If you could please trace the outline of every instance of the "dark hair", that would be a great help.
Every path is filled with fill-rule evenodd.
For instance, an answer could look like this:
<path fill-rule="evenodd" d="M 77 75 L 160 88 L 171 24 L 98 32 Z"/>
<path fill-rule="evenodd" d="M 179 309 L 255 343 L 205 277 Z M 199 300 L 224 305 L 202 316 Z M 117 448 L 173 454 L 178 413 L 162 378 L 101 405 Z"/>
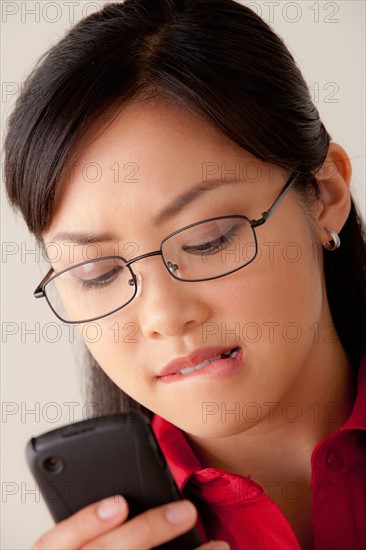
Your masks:
<path fill-rule="evenodd" d="M 138 97 L 165 97 L 200 115 L 233 141 L 262 161 L 274 164 L 288 171 L 302 173 L 295 188 L 308 206 L 320 197 L 315 175 L 327 156 L 330 138 L 311 99 L 307 86 L 293 58 L 282 41 L 258 15 L 234 0 L 127 0 L 122 3 L 111 3 L 77 23 L 61 41 L 44 54 L 30 75 L 11 115 L 5 143 L 5 174 L 9 201 L 21 211 L 30 230 L 40 242 L 52 218 L 57 189 L 84 135 L 108 113 L 108 121 L 117 110 Z M 365 230 L 352 199 L 351 211 L 340 235 L 342 246 L 336 251 L 322 253 L 330 308 L 337 333 L 355 369 L 366 350 L 366 259 Z M 129 397 L 111 381 L 87 351 L 93 364 L 90 396 L 104 414 L 111 412 L 111 402 L 115 410 L 138 409 L 150 416 L 149 411 Z"/>

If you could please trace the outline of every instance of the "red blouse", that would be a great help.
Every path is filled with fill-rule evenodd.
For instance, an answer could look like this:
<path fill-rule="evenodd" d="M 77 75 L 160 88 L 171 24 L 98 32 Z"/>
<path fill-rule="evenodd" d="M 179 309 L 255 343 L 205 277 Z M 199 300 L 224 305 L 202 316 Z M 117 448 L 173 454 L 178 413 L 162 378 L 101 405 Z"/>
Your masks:
<path fill-rule="evenodd" d="M 291 549 L 301 549 L 297 539 L 287 519 L 277 504 L 264 491 L 262 487 L 250 478 L 214 468 L 203 468 L 190 446 L 182 430 L 155 414 L 152 421 L 152 427 L 182 495 L 194 502 L 199 512 L 197 527 L 203 541 L 212 540 L 227 540 L 232 550 Z M 351 415 L 342 427 L 319 442 L 313 451 L 311 459 L 312 473 L 312 521 L 315 550 L 347 550 L 366 549 L 366 357 L 363 358 L 358 375 L 357 395 Z"/>

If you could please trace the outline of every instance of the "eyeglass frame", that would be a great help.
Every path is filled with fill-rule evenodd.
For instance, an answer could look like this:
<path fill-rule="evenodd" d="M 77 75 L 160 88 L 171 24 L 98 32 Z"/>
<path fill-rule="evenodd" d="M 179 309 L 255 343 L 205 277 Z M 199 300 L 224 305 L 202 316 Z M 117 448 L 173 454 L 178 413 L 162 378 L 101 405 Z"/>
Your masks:
<path fill-rule="evenodd" d="M 269 209 L 263 212 L 261 218 L 250 220 L 246 215 L 229 215 L 205 219 L 186 226 L 171 233 L 161 241 L 159 250 L 143 254 L 127 261 L 121 256 L 112 255 L 85 261 L 63 270 L 52 277 L 54 270 L 52 266 L 42 280 L 37 286 L 33 294 L 36 299 L 45 297 L 50 308 L 59 320 L 68 324 L 80 324 L 95 321 L 113 314 L 128 305 L 136 296 L 138 292 L 138 280 L 130 265 L 142 259 L 155 256 L 161 256 L 164 265 L 171 276 L 178 281 L 187 282 L 201 282 L 220 278 L 242 269 L 254 261 L 258 252 L 258 243 L 255 228 L 262 225 L 268 220 L 291 187 L 300 175 L 299 171 L 291 174 L 281 191 Z M 173 269 L 168 266 L 169 262 L 166 262 L 162 251 L 162 247 L 167 240 L 179 233 L 200 224 L 226 218 L 244 218 L 249 224 L 253 232 L 255 247 L 255 254 L 248 262 L 233 270 L 216 276 L 200 279 L 183 279 L 174 275 L 174 265 L 172 265 Z M 115 309 L 103 315 L 86 320 L 78 321 L 68 321 L 59 316 L 53 307 L 48 298 L 45 288 L 47 284 L 59 276 L 69 271 L 86 264 L 101 261 L 107 259 L 120 259 L 129 270 L 132 278 L 128 283 L 135 287 L 134 295 L 127 302 Z"/>

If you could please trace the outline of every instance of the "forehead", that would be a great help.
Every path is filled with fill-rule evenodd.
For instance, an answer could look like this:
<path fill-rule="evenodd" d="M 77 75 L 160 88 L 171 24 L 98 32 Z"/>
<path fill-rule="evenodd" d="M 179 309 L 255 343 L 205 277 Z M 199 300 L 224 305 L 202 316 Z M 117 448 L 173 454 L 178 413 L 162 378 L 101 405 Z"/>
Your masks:
<path fill-rule="evenodd" d="M 140 101 L 131 103 L 117 114 L 112 120 L 85 134 L 74 162 L 70 166 L 68 177 L 60 184 L 51 225 L 46 235 L 52 233 L 55 227 L 61 225 L 71 225 L 76 230 L 85 223 L 85 210 L 89 213 L 89 223 L 99 223 L 108 210 L 120 208 L 121 214 L 126 215 L 126 210 L 146 203 L 151 196 L 155 204 L 164 204 L 184 187 L 197 183 L 213 171 L 218 172 L 234 170 L 237 163 L 259 162 L 252 156 L 215 129 L 212 125 L 184 107 L 162 100 Z"/>
<path fill-rule="evenodd" d="M 193 161 L 197 150 L 197 158 L 211 151 L 217 153 L 224 148 L 243 154 L 243 150 L 221 133 L 210 123 L 183 106 L 162 100 L 139 100 L 129 104 L 121 110 L 115 113 L 112 120 L 107 119 L 107 123 L 102 124 L 100 129 L 96 130 L 94 125 L 85 137 L 83 145 L 78 156 L 78 161 L 81 165 L 91 158 L 105 157 L 117 161 L 121 158 L 125 159 L 129 155 L 134 154 L 136 159 L 148 163 L 151 157 L 169 162 L 169 157 L 165 154 L 169 151 L 170 155 L 174 155 L 175 160 L 179 159 L 179 152 L 177 145 L 189 151 Z"/>

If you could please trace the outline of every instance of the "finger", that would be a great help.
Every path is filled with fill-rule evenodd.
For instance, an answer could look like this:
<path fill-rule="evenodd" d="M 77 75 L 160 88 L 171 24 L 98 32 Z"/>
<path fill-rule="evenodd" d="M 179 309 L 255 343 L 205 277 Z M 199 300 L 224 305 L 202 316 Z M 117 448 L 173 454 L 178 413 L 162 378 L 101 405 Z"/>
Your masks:
<path fill-rule="evenodd" d="M 126 500 L 120 495 L 116 495 L 111 497 L 90 505 L 77 512 L 68 518 L 60 522 L 52 529 L 39 538 L 33 546 L 33 550 L 73 550 L 78 549 L 88 542 L 117 526 L 127 519 L 128 513 L 128 506 Z"/>
<path fill-rule="evenodd" d="M 128 549 L 129 550 L 146 550 L 173 539 L 192 528 L 196 522 L 197 518 L 197 512 L 193 504 L 190 501 L 184 500 L 177 502 L 171 503 L 151 509 L 135 517 L 116 529 L 94 540 L 82 547 L 82 550 L 99 550 L 103 549 L 114 550 Z"/>

